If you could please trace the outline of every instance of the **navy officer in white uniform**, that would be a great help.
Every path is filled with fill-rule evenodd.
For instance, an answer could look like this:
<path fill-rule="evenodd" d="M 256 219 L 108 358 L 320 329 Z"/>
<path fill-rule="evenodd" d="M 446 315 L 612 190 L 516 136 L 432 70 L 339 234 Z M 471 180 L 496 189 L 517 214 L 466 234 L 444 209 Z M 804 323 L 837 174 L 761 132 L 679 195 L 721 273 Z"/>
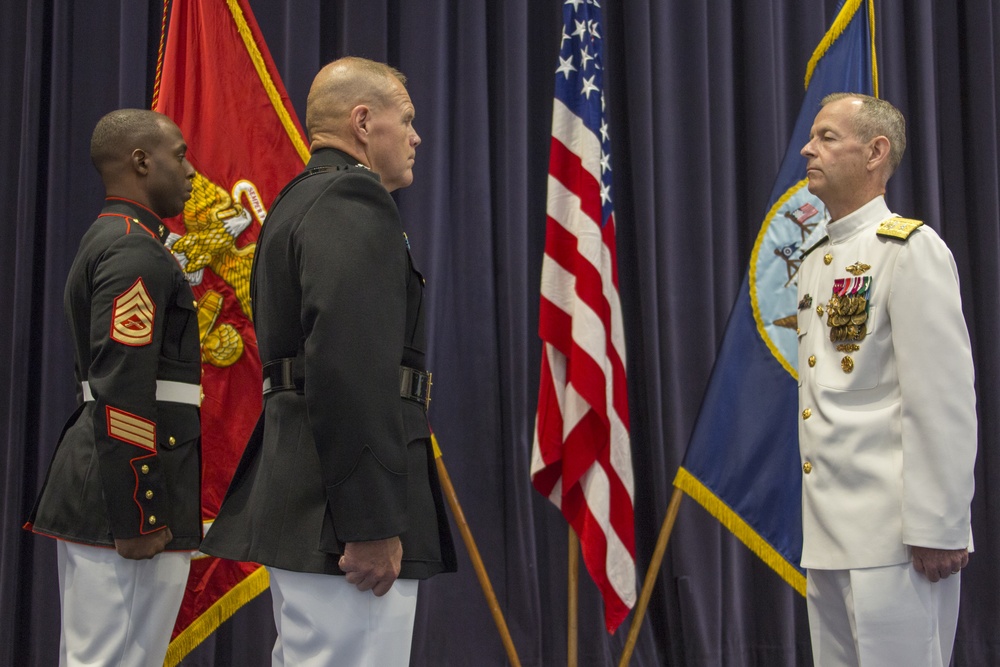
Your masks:
<path fill-rule="evenodd" d="M 801 154 L 807 158 L 808 189 L 825 204 L 829 217 L 827 237 L 805 252 L 799 275 L 799 432 L 802 473 L 803 566 L 807 571 L 807 599 L 814 663 L 819 666 L 862 665 L 947 666 L 950 662 L 959 609 L 960 575 L 972 549 L 970 518 L 977 439 L 974 375 L 970 341 L 961 305 L 958 273 L 951 253 L 933 228 L 892 214 L 884 199 L 887 182 L 899 163 L 906 145 L 904 116 L 888 102 L 863 95 L 839 93 L 825 97 Z"/>

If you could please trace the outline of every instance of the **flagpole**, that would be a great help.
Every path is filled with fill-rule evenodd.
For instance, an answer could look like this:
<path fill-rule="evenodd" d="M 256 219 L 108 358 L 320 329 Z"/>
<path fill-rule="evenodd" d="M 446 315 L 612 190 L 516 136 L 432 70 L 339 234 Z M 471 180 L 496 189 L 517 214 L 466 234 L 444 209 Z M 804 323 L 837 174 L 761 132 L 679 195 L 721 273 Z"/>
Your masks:
<path fill-rule="evenodd" d="M 679 509 L 683 494 L 680 488 L 675 487 L 658 538 L 651 561 L 647 570 L 640 597 L 630 627 L 623 653 L 619 662 L 619 667 L 625 667 L 629 664 L 652 592 Z"/>
<path fill-rule="evenodd" d="M 567 667 L 578 667 L 578 617 L 579 545 L 579 539 L 571 525 L 568 528 L 568 576 L 567 599 L 568 603 L 567 624 Z"/>
<path fill-rule="evenodd" d="M 431 437 L 433 450 L 439 478 L 443 492 L 449 503 L 456 523 L 461 534 L 489 608 L 507 654 L 508 659 L 513 667 L 520 667 L 520 662 L 505 620 L 480 554 L 459 502 L 453 485 L 444 464 L 441 451 L 436 438 L 432 433 Z"/>

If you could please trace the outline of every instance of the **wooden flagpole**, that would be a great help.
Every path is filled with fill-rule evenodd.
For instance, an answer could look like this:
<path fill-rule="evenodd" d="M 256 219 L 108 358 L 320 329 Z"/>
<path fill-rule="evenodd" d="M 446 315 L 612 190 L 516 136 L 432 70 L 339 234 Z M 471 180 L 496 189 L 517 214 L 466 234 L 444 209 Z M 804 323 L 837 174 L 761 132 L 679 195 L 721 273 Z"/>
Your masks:
<path fill-rule="evenodd" d="M 675 487 L 668 507 L 667 513 L 661 528 L 651 561 L 647 570 L 639 600 L 630 627 L 623 653 L 619 662 L 619 667 L 625 667 L 629 664 L 652 592 L 679 509 L 683 494 L 682 490 Z"/>
<path fill-rule="evenodd" d="M 520 662 L 501 609 L 488 576 L 486 569 L 460 505 L 453 485 L 444 464 L 441 451 L 436 438 L 432 433 L 431 437 L 436 465 L 443 492 L 451 508 L 453 516 L 461 534 L 494 621 L 499 633 L 509 661 L 513 667 L 520 667 Z"/>
<path fill-rule="evenodd" d="M 578 667 L 578 604 L 579 558 L 580 553 L 579 546 L 579 539 L 572 527 L 568 525 L 568 576 L 567 599 L 568 603 L 567 620 L 567 667 Z"/>

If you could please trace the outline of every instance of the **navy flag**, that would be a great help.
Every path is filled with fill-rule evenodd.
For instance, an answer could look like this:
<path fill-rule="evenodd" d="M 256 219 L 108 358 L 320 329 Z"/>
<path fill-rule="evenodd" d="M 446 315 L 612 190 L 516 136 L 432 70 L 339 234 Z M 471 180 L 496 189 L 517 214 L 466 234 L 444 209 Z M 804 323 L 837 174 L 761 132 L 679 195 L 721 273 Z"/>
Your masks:
<path fill-rule="evenodd" d="M 797 276 L 801 253 L 822 237 L 826 219 L 824 205 L 806 189 L 805 158 L 800 155 L 823 97 L 834 92 L 853 92 L 877 95 L 873 0 L 846 0 L 807 65 L 804 100 L 770 198 L 770 202 L 750 258 L 749 269 L 736 300 L 683 463 L 673 484 L 696 500 L 799 592 L 805 596 L 806 582 L 804 572 L 799 566 L 802 540 L 801 517 L 801 469 L 797 438 L 797 312 L 812 306 L 797 302 Z"/>

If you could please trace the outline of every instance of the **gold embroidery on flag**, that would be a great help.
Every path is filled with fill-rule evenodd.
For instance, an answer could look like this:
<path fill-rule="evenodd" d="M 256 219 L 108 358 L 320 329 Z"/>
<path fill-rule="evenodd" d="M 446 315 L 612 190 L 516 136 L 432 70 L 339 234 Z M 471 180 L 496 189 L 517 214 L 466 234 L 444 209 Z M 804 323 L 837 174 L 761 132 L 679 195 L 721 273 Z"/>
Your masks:
<path fill-rule="evenodd" d="M 155 306 L 141 278 L 138 278 L 134 284 L 124 293 L 115 298 L 110 335 L 111 339 L 123 344 L 131 346 L 143 346 L 148 344 L 152 341 Z"/>
<path fill-rule="evenodd" d="M 256 244 L 251 242 L 239 248 L 236 243 L 244 231 L 254 224 L 254 215 L 259 225 L 266 214 L 255 186 L 250 181 L 242 180 L 237 183 L 232 194 L 214 183 L 197 171 L 193 180 L 193 193 L 185 206 L 183 219 L 186 233 L 172 244 L 171 251 L 185 257 L 184 272 L 190 275 L 207 268 L 221 278 L 233 291 L 244 314 L 249 318 L 252 313 L 249 290 L 251 270 Z M 203 361 L 217 367 L 228 367 L 240 359 L 244 348 L 244 342 L 237 328 L 230 322 L 219 321 L 224 305 L 224 295 L 214 290 L 207 290 L 198 301 L 198 317 Z M 241 204 L 244 194 L 251 205 L 250 210 Z"/>
<path fill-rule="evenodd" d="M 124 442 L 153 451 L 155 451 L 155 424 L 148 420 L 119 409 L 107 405 L 106 410 L 108 435 Z"/>

